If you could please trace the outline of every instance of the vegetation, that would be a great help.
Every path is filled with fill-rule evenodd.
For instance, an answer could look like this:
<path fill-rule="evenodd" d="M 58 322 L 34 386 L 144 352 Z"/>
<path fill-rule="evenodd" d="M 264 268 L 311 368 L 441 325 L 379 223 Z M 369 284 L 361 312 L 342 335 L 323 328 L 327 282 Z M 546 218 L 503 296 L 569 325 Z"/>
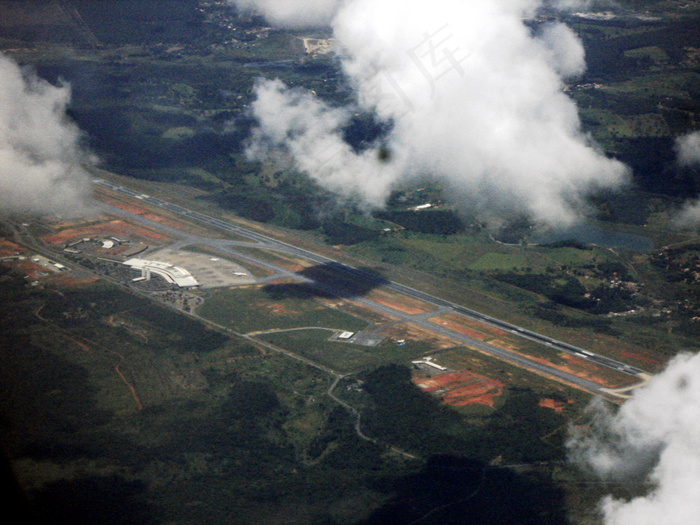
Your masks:
<path fill-rule="evenodd" d="M 159 523 L 175 514 L 192 522 L 228 522 L 235 514 L 263 523 L 282 510 L 303 509 L 307 522 L 376 523 L 383 515 L 395 513 L 410 476 L 431 481 L 441 460 L 404 462 L 399 455 L 387 455 L 385 447 L 359 438 L 347 411 L 324 396 L 331 378 L 309 367 L 215 332 L 216 340 L 201 324 L 183 317 L 168 326 L 171 338 L 164 343 L 158 312 L 166 319 L 177 314 L 158 309 L 151 316 L 141 309 L 145 300 L 100 284 L 61 291 L 25 287 L 22 278 L 2 268 L 2 371 L 0 412 L 13 426 L 3 437 L 3 448 L 9 453 L 23 482 L 28 474 L 21 465 L 33 465 L 31 502 L 42 518 L 72 520 L 77 523 Z M 362 375 L 364 392 L 360 394 L 363 431 L 378 439 L 426 456 L 451 452 L 456 465 L 478 465 L 507 450 L 508 460 L 552 459 L 552 449 L 537 438 L 561 425 L 562 417 L 536 406 L 537 396 L 514 392 L 512 400 L 486 419 L 489 425 L 471 423 L 413 386 L 408 369 L 393 364 Z M 529 476 L 519 477 L 505 470 L 491 478 L 495 484 L 545 489 L 546 483 Z M 108 517 L 86 516 L 82 508 L 95 498 Z M 555 514 L 562 512 L 562 503 L 556 498 L 536 504 Z M 531 512 L 533 503 L 517 497 L 517 512 Z M 200 341 L 196 347 L 178 346 L 186 336 Z M 303 338 L 297 347 L 287 339 L 283 345 L 303 354 Z M 54 478 L 50 470 L 59 464 L 66 476 Z M 350 359 L 349 344 L 334 343 Z M 446 492 L 437 501 L 449 502 L 456 492 Z M 376 349 L 367 349 L 366 367 Z"/>
<path fill-rule="evenodd" d="M 71 288 L 29 287 L 23 276 L 0 267 L 0 419 L 3 423 L 2 445 L 44 522 L 97 523 L 271 523 L 291 514 L 306 523 L 452 523 L 467 515 L 480 523 L 565 523 L 563 495 L 552 481 L 552 468 L 562 460 L 564 428 L 583 403 L 560 414 L 538 404 L 544 394 L 533 380 L 523 389 L 512 369 L 503 364 L 498 373 L 511 382 L 494 409 L 457 412 L 413 386 L 405 362 L 432 349 L 428 343 L 367 347 L 328 341 L 329 329 L 363 330 L 370 322 L 328 306 L 328 302 L 365 295 L 390 276 L 492 314 L 518 320 L 575 342 L 613 334 L 665 358 L 681 347 L 698 348 L 698 247 L 690 242 L 648 252 L 606 248 L 572 240 L 533 246 L 530 224 L 518 216 L 495 231 L 444 206 L 441 188 L 433 184 L 394 192 L 385 211 L 370 215 L 332 196 L 295 170 L 250 164 L 243 153 L 253 123 L 248 113 L 254 79 L 264 74 L 315 90 L 319 98 L 340 104 L 351 99 L 335 59 L 302 57 L 293 45 L 297 32 L 266 30 L 258 18 L 238 15 L 223 3 L 192 0 L 72 1 L 83 22 L 59 12 L 56 1 L 23 2 L 29 23 L 0 23 L 0 46 L 21 63 L 33 65 L 45 79 L 70 82 L 73 94 L 71 113 L 106 169 L 143 180 L 184 184 L 203 190 L 204 205 L 217 205 L 250 220 L 308 232 L 308 238 L 339 247 L 338 258 L 375 261 L 380 267 L 369 280 L 326 264 L 299 272 L 309 284 L 276 283 L 265 287 L 209 291 L 198 314 L 239 332 L 273 331 L 261 339 L 349 375 L 336 386 L 336 394 L 359 410 L 363 437 L 355 431 L 355 416 L 327 395 L 333 376 L 104 284 Z M 674 137 L 698 127 L 697 17 L 680 13 L 654 21 L 623 17 L 608 21 L 572 17 L 569 22 L 585 42 L 589 70 L 566 88 L 581 110 L 582 125 L 608 153 L 633 167 L 634 185 L 625 195 L 599 194 L 590 203 L 606 226 L 668 245 L 668 217 L 681 198 L 699 194 L 697 171 L 675 166 Z M 380 139 L 389 129 L 367 115 L 357 115 L 343 135 L 358 152 Z M 565 485 L 583 493 L 577 473 Z M 660 4 L 635 0 L 634 7 L 657 9 Z M 529 464 L 519 472 L 504 465 Z M 675 233 L 674 243 L 690 237 Z M 412 210 L 429 202 L 433 209 Z"/>
<path fill-rule="evenodd" d="M 363 419 L 371 435 L 378 435 L 391 442 L 422 455 L 451 454 L 489 461 L 498 455 L 508 462 L 530 462 L 560 459 L 563 452 L 560 441 L 545 442 L 541 438 L 551 433 L 563 424 L 563 418 L 552 411 L 538 406 L 538 396 L 531 391 L 514 389 L 508 394 L 505 404 L 478 423 L 460 417 L 457 413 L 421 392 L 410 380 L 410 370 L 398 365 L 386 365 L 363 376 L 364 386 L 373 403 L 371 408 L 363 412 Z"/>
<path fill-rule="evenodd" d="M 308 296 L 298 293 L 278 293 L 279 288 L 274 287 L 263 290 L 251 288 L 213 291 L 199 311 L 200 315 L 217 323 L 243 333 L 273 329 L 287 329 L 299 327 L 320 327 L 343 330 L 356 331 L 367 326 L 367 322 L 335 309 L 328 308 L 321 303 L 307 300 L 317 295 Z M 289 287 L 302 286 L 290 283 Z M 313 289 L 309 293 L 314 294 Z"/>
<path fill-rule="evenodd" d="M 436 211 L 396 211 L 376 212 L 376 217 L 399 225 L 411 231 L 422 233 L 446 235 L 456 234 L 464 230 L 464 224 L 458 215 L 452 211 L 434 210 Z"/>

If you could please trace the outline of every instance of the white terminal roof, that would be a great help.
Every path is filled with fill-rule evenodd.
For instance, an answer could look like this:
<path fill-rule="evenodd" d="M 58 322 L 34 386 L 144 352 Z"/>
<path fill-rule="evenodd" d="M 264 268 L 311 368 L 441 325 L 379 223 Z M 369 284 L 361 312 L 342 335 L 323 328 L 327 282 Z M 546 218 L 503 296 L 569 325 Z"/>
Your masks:
<path fill-rule="evenodd" d="M 198 286 L 199 282 L 184 268 L 178 267 L 165 262 L 155 261 L 150 261 L 136 258 L 132 258 L 124 262 L 124 264 L 133 268 L 152 272 L 162 276 L 169 282 L 173 283 L 181 287 L 187 287 Z"/>

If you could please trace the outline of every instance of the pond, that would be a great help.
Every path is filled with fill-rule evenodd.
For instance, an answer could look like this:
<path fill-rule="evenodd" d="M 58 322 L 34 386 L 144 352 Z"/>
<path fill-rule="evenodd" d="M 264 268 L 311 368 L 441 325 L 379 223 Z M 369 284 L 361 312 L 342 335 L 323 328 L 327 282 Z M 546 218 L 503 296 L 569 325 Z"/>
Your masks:
<path fill-rule="evenodd" d="M 643 252 L 647 252 L 653 249 L 654 243 L 652 239 L 648 237 L 640 235 L 613 231 L 605 229 L 590 223 L 581 223 L 565 229 L 551 231 L 540 235 L 534 238 L 534 241 L 541 244 L 545 244 L 569 240 L 577 241 L 583 243 L 596 245 L 607 248 L 621 248 L 633 251 Z"/>

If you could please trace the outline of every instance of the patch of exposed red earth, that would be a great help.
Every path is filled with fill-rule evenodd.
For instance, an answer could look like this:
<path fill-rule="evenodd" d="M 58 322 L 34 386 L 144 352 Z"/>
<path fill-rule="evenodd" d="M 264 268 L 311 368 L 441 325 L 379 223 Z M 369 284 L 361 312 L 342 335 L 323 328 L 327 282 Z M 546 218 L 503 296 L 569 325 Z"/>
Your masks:
<path fill-rule="evenodd" d="M 423 390 L 437 396 L 445 403 L 451 406 L 463 406 L 477 404 L 493 407 L 496 398 L 503 393 L 504 383 L 467 371 L 451 372 L 429 377 L 414 377 L 414 383 Z"/>
<path fill-rule="evenodd" d="M 114 236 L 121 237 L 134 235 L 157 242 L 164 242 L 170 240 L 170 238 L 149 229 L 132 225 L 121 220 L 113 220 L 102 223 L 87 225 L 80 227 L 66 229 L 58 233 L 41 237 L 45 242 L 55 245 L 70 243 L 85 237 Z"/>
<path fill-rule="evenodd" d="M 620 357 L 624 358 L 637 361 L 644 364 L 651 365 L 654 370 L 658 368 L 663 364 L 658 360 L 653 357 L 648 355 L 644 355 L 638 352 L 620 351 Z"/>
<path fill-rule="evenodd" d="M 27 278 L 31 280 L 35 280 L 39 279 L 48 275 L 46 268 L 29 260 L 25 260 L 21 261 L 17 261 L 13 266 L 22 273 L 27 276 Z"/>
<path fill-rule="evenodd" d="M 435 317 L 428 319 L 430 322 L 440 325 L 453 331 L 472 338 L 476 340 L 483 341 L 489 338 L 490 336 L 466 327 L 459 323 L 454 322 L 442 317 Z"/>
<path fill-rule="evenodd" d="M 0 257 L 8 257 L 18 255 L 22 255 L 23 251 L 22 247 L 10 241 L 0 239 Z"/>
<path fill-rule="evenodd" d="M 429 321 L 447 328 L 458 333 L 465 335 L 479 341 L 484 341 L 507 334 L 502 330 L 465 317 L 457 314 L 449 314 L 447 315 L 431 318 L 430 317 Z M 512 347 L 508 343 L 496 344 L 500 342 L 495 340 L 492 344 L 503 347 L 506 345 L 508 350 Z"/>
<path fill-rule="evenodd" d="M 296 264 L 289 263 L 287 264 L 280 264 L 280 266 L 282 266 L 286 269 L 297 273 L 301 272 L 307 268 L 309 267 L 307 266 Z"/>
<path fill-rule="evenodd" d="M 273 303 L 269 304 L 262 304 L 261 306 L 268 309 L 271 314 L 278 315 L 291 315 L 298 314 L 299 312 L 288 308 L 284 305 L 277 303 Z"/>
<path fill-rule="evenodd" d="M 562 412 L 566 409 L 567 405 L 573 403 L 573 400 L 568 400 L 567 402 L 559 401 L 554 399 L 548 398 L 540 399 L 538 405 L 544 408 L 549 408 L 557 412 Z"/>
<path fill-rule="evenodd" d="M 572 355 L 564 354 L 559 356 L 568 362 L 567 364 L 558 363 L 554 363 L 547 359 L 524 354 L 520 354 L 530 359 L 565 372 L 594 382 L 609 388 L 618 388 L 631 385 L 639 380 L 636 378 L 619 374 L 614 378 L 610 376 L 615 372 L 608 369 Z"/>
<path fill-rule="evenodd" d="M 41 266 L 26 258 L 25 250 L 20 246 L 10 241 L 4 240 L 0 240 L 0 258 L 9 257 L 2 262 L 13 267 L 25 275 L 30 279 L 34 280 L 45 274 L 46 270 Z M 21 260 L 15 257 L 24 256 L 25 258 Z"/>
<path fill-rule="evenodd" d="M 497 336 L 501 336 L 507 333 L 503 330 L 498 328 L 458 314 L 448 314 L 443 318 L 458 323 L 464 326 L 470 327 L 480 332 Z"/>
<path fill-rule="evenodd" d="M 99 278 L 95 276 L 88 276 L 83 278 L 79 278 L 74 275 L 70 273 L 64 272 L 52 274 L 50 278 L 51 282 L 56 285 L 60 287 L 72 287 L 84 285 L 93 283 L 99 280 Z"/>
<path fill-rule="evenodd" d="M 128 212 L 132 214 L 141 216 L 152 221 L 178 229 L 183 227 L 183 223 L 179 221 L 162 216 L 140 205 L 109 199 L 103 199 L 107 202 L 112 205 Z"/>
<path fill-rule="evenodd" d="M 9 257 L 13 257 L 4 261 L 8 265 L 9 264 L 24 275 L 31 280 L 36 280 L 42 278 L 47 278 L 55 285 L 62 287 L 71 287 L 95 282 L 99 278 L 92 276 L 76 277 L 74 274 L 66 272 L 47 272 L 46 268 L 28 259 L 25 250 L 20 246 L 7 240 L 0 240 L 0 258 Z M 23 259 L 14 258 L 20 256 L 26 257 Z"/>
<path fill-rule="evenodd" d="M 398 311 L 411 315 L 417 315 L 431 311 L 434 307 L 426 305 L 427 304 L 407 297 L 393 295 L 380 290 L 374 290 L 367 295 L 370 299 L 378 303 Z"/>
<path fill-rule="evenodd" d="M 517 354 L 531 360 L 588 380 L 595 382 L 605 387 L 612 388 L 618 388 L 628 386 L 638 381 L 638 379 L 615 372 L 607 368 L 590 362 L 569 354 L 560 354 L 559 358 L 565 360 L 567 363 L 553 362 L 548 359 L 531 355 L 520 351 L 519 347 L 508 342 L 496 339 L 490 339 L 488 343 Z M 465 328 L 453 329 L 461 333 L 465 333 Z M 442 318 L 435 318 L 430 320 L 435 322 L 435 319 L 444 319 Z M 450 326 L 441 322 L 442 326 Z M 476 347 L 469 347 L 479 351 Z"/>
<path fill-rule="evenodd" d="M 383 335 L 397 339 L 406 339 L 414 341 L 422 341 L 428 343 L 434 349 L 441 349 L 453 347 L 460 343 L 448 337 L 436 335 L 435 333 L 420 327 L 411 323 L 397 323 L 382 331 Z"/>

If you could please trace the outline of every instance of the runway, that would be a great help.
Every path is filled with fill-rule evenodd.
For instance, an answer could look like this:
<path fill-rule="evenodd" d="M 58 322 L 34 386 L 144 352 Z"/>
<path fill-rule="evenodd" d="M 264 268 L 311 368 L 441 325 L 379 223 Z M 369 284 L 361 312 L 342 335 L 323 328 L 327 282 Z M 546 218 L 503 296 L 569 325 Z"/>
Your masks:
<path fill-rule="evenodd" d="M 179 239 L 178 245 L 189 243 L 212 247 L 236 257 L 266 267 L 275 273 L 265 281 L 286 277 L 318 287 L 330 293 L 339 293 L 332 286 L 317 281 L 237 250 L 235 246 L 255 246 L 263 249 L 280 251 L 320 265 L 325 265 L 356 280 L 367 280 L 371 285 L 384 287 L 403 295 L 429 303 L 442 311 L 452 311 L 490 325 L 522 338 L 531 340 L 591 362 L 634 377 L 649 376 L 646 371 L 550 337 L 487 315 L 394 281 L 384 280 L 372 274 L 330 258 L 188 208 L 137 191 L 99 178 L 94 178 L 93 183 L 97 185 L 155 206 L 225 232 L 249 239 L 253 243 L 202 237 L 186 233 L 116 207 L 104 204 L 107 211 L 129 217 L 133 221 L 164 231 Z M 415 316 L 399 311 L 358 295 L 352 299 L 373 309 L 415 324 L 427 330 L 450 338 L 521 367 L 527 368 L 577 386 L 593 393 L 601 393 L 602 386 L 598 384 L 501 348 L 477 340 L 427 321 L 426 316 Z"/>

